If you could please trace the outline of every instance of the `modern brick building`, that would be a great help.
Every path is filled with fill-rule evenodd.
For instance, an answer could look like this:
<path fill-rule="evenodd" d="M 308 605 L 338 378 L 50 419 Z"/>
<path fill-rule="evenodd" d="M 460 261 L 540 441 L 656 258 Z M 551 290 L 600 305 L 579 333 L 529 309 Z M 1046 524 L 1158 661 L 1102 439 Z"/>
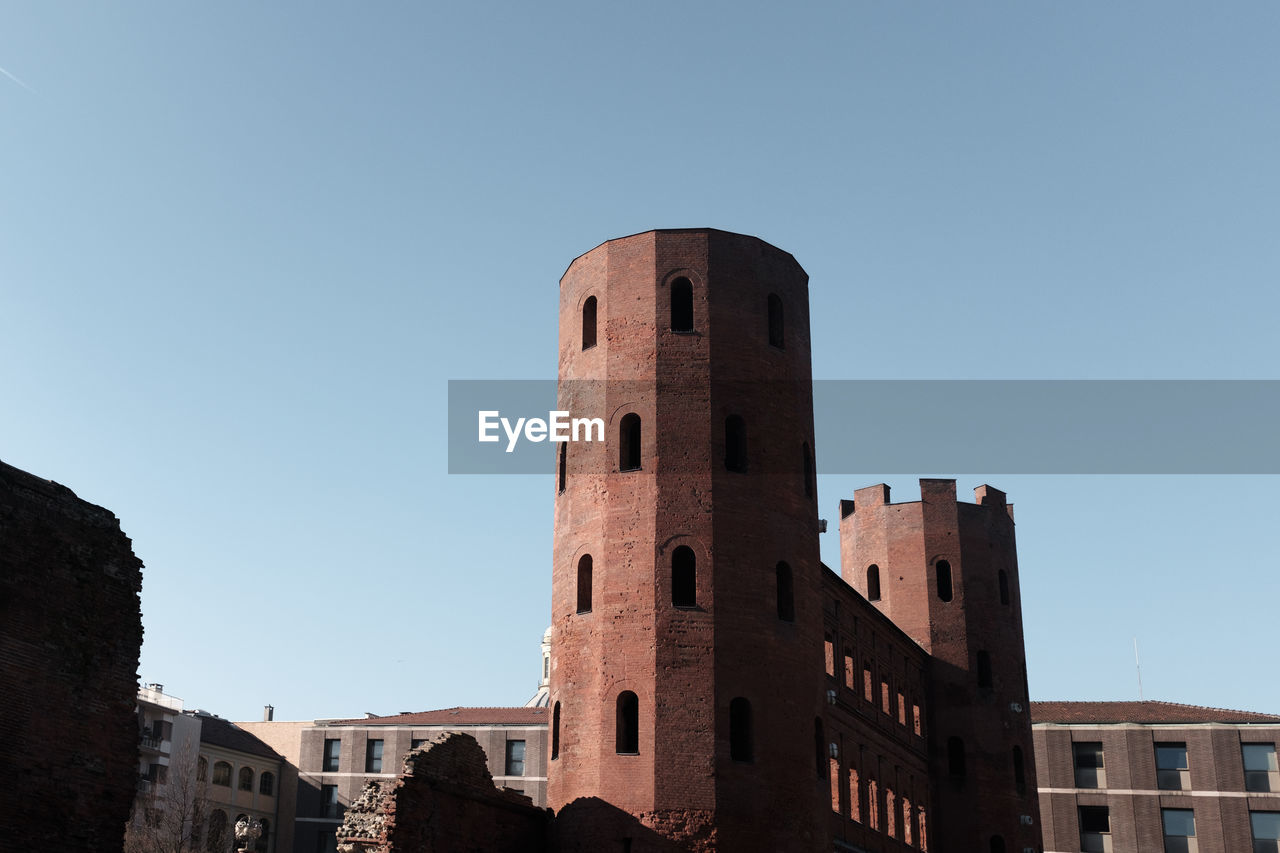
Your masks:
<path fill-rule="evenodd" d="M 1031 707 L 1045 849 L 1054 853 L 1093 851 L 1150 853 L 1274 853 L 1280 849 L 1280 779 L 1276 753 L 1280 738 L 1280 716 L 1150 701 L 1140 702 L 1036 702 Z"/>
<path fill-rule="evenodd" d="M 556 810 L 555 839 L 560 850 L 828 851 L 925 849 L 967 851 L 1040 850 L 1012 516 L 1002 493 L 982 486 L 974 504 L 957 503 L 954 481 L 923 481 L 921 501 L 891 505 L 884 485 L 862 490 L 841 505 L 842 574 L 838 577 L 819 562 L 807 276 L 791 256 L 755 238 L 708 229 L 653 231 L 604 243 L 573 262 L 560 282 L 559 410 L 606 419 L 605 442 L 561 444 L 556 480 L 550 701 L 552 714 L 547 803 Z"/>

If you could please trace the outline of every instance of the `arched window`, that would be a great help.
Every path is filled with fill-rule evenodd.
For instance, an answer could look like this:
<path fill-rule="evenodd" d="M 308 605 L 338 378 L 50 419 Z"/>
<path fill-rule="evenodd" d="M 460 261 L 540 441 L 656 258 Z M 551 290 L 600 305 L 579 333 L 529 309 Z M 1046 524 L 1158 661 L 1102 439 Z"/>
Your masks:
<path fill-rule="evenodd" d="M 688 278 L 680 277 L 672 282 L 670 290 L 671 330 L 678 332 L 694 332 L 694 318 L 692 285 Z"/>
<path fill-rule="evenodd" d="M 730 754 L 731 760 L 743 762 L 753 762 L 753 741 L 751 709 L 749 699 L 738 697 L 731 700 L 729 708 L 729 724 Z"/>
<path fill-rule="evenodd" d="M 1015 789 L 1019 795 L 1025 794 L 1026 788 L 1025 771 L 1023 753 L 1020 747 L 1015 745 L 1012 751 L 1013 768 L 1015 785 Z"/>
<path fill-rule="evenodd" d="M 778 619 L 787 622 L 794 622 L 795 618 L 794 591 L 792 571 L 790 566 L 785 562 L 781 561 L 776 564 L 776 579 L 777 613 Z"/>
<path fill-rule="evenodd" d="M 950 563 L 945 560 L 939 560 L 935 565 L 936 576 L 937 594 L 940 600 L 945 601 L 951 601 L 953 597 L 952 577 Z"/>
<path fill-rule="evenodd" d="M 567 474 L 567 447 L 568 443 L 565 442 L 560 445 L 559 453 L 558 472 L 558 493 L 563 494 L 566 488 Z"/>
<path fill-rule="evenodd" d="M 206 850 L 212 853 L 220 853 L 228 847 L 227 816 L 225 812 L 220 809 L 214 809 L 210 815 L 208 826 L 208 833 L 206 837 Z"/>
<path fill-rule="evenodd" d="M 784 321 L 782 300 L 775 294 L 769 294 L 767 303 L 768 311 L 768 336 L 770 345 L 780 349 L 784 347 Z"/>
<path fill-rule="evenodd" d="M 638 697 L 634 692 L 624 691 L 617 696 L 616 711 L 616 753 L 621 754 L 638 754 Z"/>
<path fill-rule="evenodd" d="M 216 785 L 230 787 L 231 783 L 231 766 L 228 762 L 222 761 L 216 761 L 213 767 L 212 784 Z"/>
<path fill-rule="evenodd" d="M 725 422 L 725 466 L 727 470 L 744 473 L 747 469 L 747 440 L 745 423 L 739 415 L 730 415 Z"/>
<path fill-rule="evenodd" d="M 199 756 L 197 764 L 197 781 L 204 781 L 207 779 L 208 769 L 208 762 L 206 758 L 202 756 Z"/>
<path fill-rule="evenodd" d="M 582 349 L 586 350 L 595 346 L 597 342 L 597 300 L 595 296 L 590 296 L 585 300 L 582 310 Z"/>
<path fill-rule="evenodd" d="M 274 796 L 274 788 L 275 776 L 270 772 L 263 772 L 260 777 L 259 784 L 259 794 Z"/>
<path fill-rule="evenodd" d="M 252 792 L 253 788 L 253 770 L 247 767 L 242 767 L 239 772 L 238 777 L 238 786 L 239 790 Z"/>
<path fill-rule="evenodd" d="M 1010 603 L 1008 579 L 1006 571 L 1001 569 L 998 573 L 999 596 L 1001 605 L 1007 605 Z"/>
<path fill-rule="evenodd" d="M 1006 853 L 1006 847 L 1002 836 L 998 835 L 991 836 L 989 847 L 991 853 Z"/>
<path fill-rule="evenodd" d="M 827 757 L 823 721 L 819 716 L 814 719 L 814 743 L 816 775 L 818 779 L 825 779 L 827 770 Z"/>
<path fill-rule="evenodd" d="M 977 682 L 979 688 L 985 688 L 989 689 L 993 687 L 993 679 L 991 661 L 989 652 L 985 650 L 979 650 L 977 653 Z"/>
<path fill-rule="evenodd" d="M 950 736 L 947 741 L 948 767 L 950 775 L 957 778 L 962 778 L 966 775 L 965 758 L 965 747 L 962 739 L 956 736 Z"/>
<path fill-rule="evenodd" d="M 619 471 L 638 471 L 641 467 L 641 421 L 639 415 L 635 413 L 629 413 L 621 419 L 619 427 Z"/>
<path fill-rule="evenodd" d="M 812 453 L 807 442 L 802 444 L 803 466 L 803 475 L 804 493 L 806 497 L 811 498 L 814 496 L 814 462 Z"/>
<path fill-rule="evenodd" d="M 871 564 L 867 569 L 867 597 L 869 601 L 877 601 L 881 599 L 880 580 L 879 567 L 875 564 Z"/>
<path fill-rule="evenodd" d="M 588 613 L 592 611 L 592 578 L 593 564 L 592 557 L 588 554 L 584 554 L 579 560 L 577 570 L 577 614 Z"/>
<path fill-rule="evenodd" d="M 559 758 L 560 744 L 561 716 L 561 704 L 557 700 L 553 707 L 551 742 L 551 759 L 555 760 Z"/>
<path fill-rule="evenodd" d="M 696 558 L 692 549 L 686 546 L 680 546 L 673 551 L 671 563 L 672 581 L 672 604 L 677 607 L 696 607 L 697 603 L 696 574 Z"/>

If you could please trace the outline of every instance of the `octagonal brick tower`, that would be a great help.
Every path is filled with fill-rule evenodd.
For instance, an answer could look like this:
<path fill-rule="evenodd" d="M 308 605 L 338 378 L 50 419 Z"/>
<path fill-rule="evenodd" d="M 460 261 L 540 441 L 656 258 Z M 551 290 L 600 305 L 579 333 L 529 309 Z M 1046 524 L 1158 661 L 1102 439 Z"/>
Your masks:
<path fill-rule="evenodd" d="M 825 758 L 814 736 L 823 701 L 819 549 L 812 460 L 813 415 L 806 273 L 790 255 L 753 237 L 706 229 L 656 230 L 607 242 L 573 261 L 560 282 L 559 409 L 605 420 L 605 441 L 565 443 L 558 467 L 553 560 L 552 725 L 548 792 L 560 850 L 814 851 L 825 847 Z"/>

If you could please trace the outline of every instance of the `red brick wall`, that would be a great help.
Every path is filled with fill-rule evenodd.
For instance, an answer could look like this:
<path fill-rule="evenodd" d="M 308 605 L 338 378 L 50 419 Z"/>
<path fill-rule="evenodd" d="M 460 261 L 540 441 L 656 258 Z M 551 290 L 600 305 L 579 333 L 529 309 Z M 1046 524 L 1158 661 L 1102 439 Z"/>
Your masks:
<path fill-rule="evenodd" d="M 635 848 L 677 837 L 690 849 L 811 850 L 827 843 L 820 830 L 826 783 L 813 772 L 813 720 L 822 713 L 820 574 L 814 501 L 804 494 L 801 446 L 813 442 L 806 275 L 790 256 L 753 238 L 707 230 L 649 232 L 607 243 L 574 261 L 561 281 L 560 342 L 561 409 L 607 418 L 605 445 L 570 444 L 566 492 L 557 496 L 553 578 L 552 702 L 561 704 L 560 754 L 549 763 L 549 803 L 558 810 L 580 798 L 590 799 L 560 814 L 557 835 L 574 838 L 573 825 L 610 826 L 630 815 L 655 832 L 653 838 L 625 835 Z M 751 700 L 755 755 L 750 765 L 729 760 L 728 707 L 735 696 Z M 697 562 L 697 608 L 676 609 L 671 602 L 671 553 L 682 545 L 693 549 Z M 615 754 L 615 699 L 624 689 L 637 693 L 640 710 L 639 755 Z M 642 471 L 618 472 L 618 426 L 628 412 L 640 413 L 643 425 Z M 694 333 L 672 332 L 669 311 L 671 282 L 682 275 L 694 285 Z M 726 471 L 724 421 L 737 414 L 748 424 L 748 473 Z M 775 564 L 786 560 L 794 571 L 797 621 L 780 623 L 775 604 Z M 778 293 L 786 309 L 786 347 L 780 350 L 767 342 L 767 294 Z M 576 613 L 577 565 L 584 552 L 593 556 L 593 606 L 590 614 Z M 592 294 L 598 299 L 599 344 L 581 350 L 581 305 Z"/>
<path fill-rule="evenodd" d="M 119 851 L 137 786 L 139 731 L 134 711 L 137 688 L 136 674 L 142 635 L 139 600 L 142 566 L 111 512 L 78 499 L 70 490 L 0 463 L 0 683 L 6 686 L 0 694 L 0 845 L 13 849 L 76 851 Z"/>
<path fill-rule="evenodd" d="M 891 505 L 886 485 L 856 491 L 854 501 L 842 504 L 842 573 L 848 582 L 866 596 L 868 565 L 879 566 L 882 598 L 874 605 L 931 654 L 927 674 L 929 716 L 926 723 L 933 786 L 934 838 L 947 840 L 948 849 L 986 850 L 993 835 L 1000 835 L 1010 851 L 1041 845 L 1012 513 L 1002 492 L 985 486 L 975 490 L 976 504 L 957 503 L 954 480 L 921 480 L 921 502 Z M 948 742 L 953 736 L 962 739 L 965 756 L 964 778 L 949 773 Z M 950 563 L 952 599 L 944 602 L 938 593 L 937 568 L 940 560 Z M 991 657 L 992 687 L 978 687 L 978 654 L 983 650 Z M 1014 787 L 1013 747 L 1022 750 L 1025 782 L 1021 793 Z M 1009 601 L 1001 604 L 998 575 L 1006 572 Z"/>

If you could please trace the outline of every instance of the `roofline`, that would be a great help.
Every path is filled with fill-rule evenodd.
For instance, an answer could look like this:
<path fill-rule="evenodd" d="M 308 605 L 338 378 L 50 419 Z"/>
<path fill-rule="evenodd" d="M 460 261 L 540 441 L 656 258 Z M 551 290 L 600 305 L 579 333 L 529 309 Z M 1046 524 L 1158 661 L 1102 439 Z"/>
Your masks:
<path fill-rule="evenodd" d="M 796 265 L 800 266 L 794 255 L 755 235 L 709 227 L 684 227 L 682 228 L 655 228 L 607 239 L 572 259 L 560 277 L 561 281 L 573 265 L 582 258 L 609 243 L 628 239 L 648 234 L 671 233 L 716 233 L 748 238 L 756 240 L 788 256 Z"/>

